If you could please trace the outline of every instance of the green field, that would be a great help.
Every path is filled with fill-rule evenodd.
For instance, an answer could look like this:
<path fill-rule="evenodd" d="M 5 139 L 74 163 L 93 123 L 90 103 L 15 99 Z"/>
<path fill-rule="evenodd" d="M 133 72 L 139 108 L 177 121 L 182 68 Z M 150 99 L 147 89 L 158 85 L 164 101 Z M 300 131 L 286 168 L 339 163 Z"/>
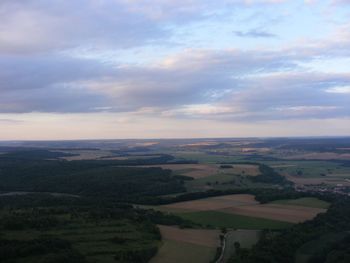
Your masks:
<path fill-rule="evenodd" d="M 199 212 L 182 213 L 176 214 L 183 218 L 205 226 L 209 226 L 221 228 L 222 227 L 237 229 L 278 229 L 287 228 L 293 225 L 290 223 L 267 219 L 251 217 L 239 215 L 230 214 L 222 212 L 214 211 L 201 211 Z"/>
<path fill-rule="evenodd" d="M 325 208 L 325 209 L 329 208 L 330 204 L 331 203 L 325 202 L 327 201 L 320 200 L 316 198 L 309 197 L 305 197 L 305 198 L 294 199 L 288 200 L 277 200 L 270 203 L 275 204 L 293 205 L 309 207 L 318 208 Z"/>
<path fill-rule="evenodd" d="M 251 248 L 259 239 L 260 235 L 260 231 L 258 230 L 236 230 L 232 231 L 229 231 L 226 236 L 226 248 L 225 248 L 223 261 L 226 262 L 235 252 L 234 242 L 239 242 L 241 248 Z"/>
<path fill-rule="evenodd" d="M 178 262 L 185 263 L 209 263 L 213 259 L 215 255 L 216 249 L 204 246 L 188 243 L 171 240 L 165 240 L 159 250 L 156 256 L 151 259 L 150 263 L 180 263 Z"/>
<path fill-rule="evenodd" d="M 265 162 L 271 166 L 282 166 L 280 167 L 275 167 L 276 171 L 283 173 L 287 173 L 293 175 L 299 174 L 303 177 L 308 178 L 312 178 L 319 177 L 323 175 L 335 177 L 339 176 L 342 177 L 350 177 L 350 168 L 343 166 L 339 163 L 328 161 L 313 161 L 309 160 L 305 161 L 297 161 L 289 160 L 291 161 L 275 162 Z"/>

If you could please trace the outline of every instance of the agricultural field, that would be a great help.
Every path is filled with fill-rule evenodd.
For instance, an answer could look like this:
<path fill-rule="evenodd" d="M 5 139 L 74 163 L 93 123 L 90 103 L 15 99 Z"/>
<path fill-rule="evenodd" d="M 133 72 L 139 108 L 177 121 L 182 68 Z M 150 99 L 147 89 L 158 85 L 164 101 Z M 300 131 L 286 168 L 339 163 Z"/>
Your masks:
<path fill-rule="evenodd" d="M 291 226 L 293 224 L 283 221 L 274 220 L 268 219 L 260 218 L 253 216 L 247 216 L 236 214 L 232 214 L 225 212 L 210 210 L 208 211 L 202 211 L 196 212 L 182 213 L 176 214 L 183 218 L 210 228 L 219 228 L 242 229 L 252 229 L 256 230 L 265 229 L 281 229 L 286 228 Z"/>
<path fill-rule="evenodd" d="M 219 240 L 220 231 L 216 230 L 198 229 L 180 229 L 176 227 L 168 226 L 159 226 L 163 241 L 161 246 L 157 254 L 149 263 L 172 263 L 181 262 L 188 263 L 195 262 L 202 263 L 209 262 L 215 257 L 216 249 L 220 244 L 220 238 Z"/>
<path fill-rule="evenodd" d="M 159 250 L 157 255 L 149 261 L 152 263 L 176 263 L 180 262 L 187 263 L 208 263 L 214 258 L 215 254 L 216 248 L 211 248 L 189 243 L 182 242 L 170 240 L 164 240 L 162 245 Z"/>
<path fill-rule="evenodd" d="M 62 159 L 70 161 L 83 160 L 97 160 L 102 158 L 108 156 L 112 155 L 112 152 L 107 150 L 66 150 L 61 152 L 71 154 L 74 156 L 70 156 L 62 157 Z"/>
<path fill-rule="evenodd" d="M 340 185 L 349 186 L 350 180 L 350 167 L 342 165 L 341 163 L 326 161 L 289 161 L 291 162 L 275 163 L 268 163 L 281 174 L 287 177 L 291 181 L 298 185 L 318 185 L 323 184 L 331 186 L 335 186 Z"/>
<path fill-rule="evenodd" d="M 349 187 L 350 185 L 350 179 L 346 178 L 333 178 L 329 177 L 327 178 L 323 177 L 315 178 L 302 178 L 294 176 L 286 175 L 286 178 L 294 183 L 298 186 L 312 185 L 319 186 L 324 186 L 331 187 L 342 186 Z"/>
<path fill-rule="evenodd" d="M 236 156 L 214 155 L 209 154 L 205 152 L 199 151 L 175 151 L 177 152 L 173 152 L 173 155 L 179 158 L 184 158 L 186 159 L 198 161 L 199 163 L 210 164 L 215 164 L 221 162 L 229 162 L 227 163 L 234 162 L 245 160 L 241 156 L 237 155 Z"/>
<path fill-rule="evenodd" d="M 260 174 L 258 165 L 250 164 L 238 164 L 240 163 L 222 165 L 218 164 L 213 164 L 195 163 L 193 164 L 171 164 L 149 165 L 141 166 L 144 167 L 160 167 L 163 169 L 170 169 L 174 175 L 180 175 L 193 178 L 193 180 L 187 180 L 185 184 L 187 191 L 191 192 L 212 189 L 220 189 L 220 190 L 233 188 L 250 187 L 265 187 L 265 184 L 254 183 L 249 179 Z"/>
<path fill-rule="evenodd" d="M 321 213 L 325 213 L 327 209 L 296 206 L 280 204 L 260 204 L 258 205 L 236 206 L 229 208 L 221 209 L 220 211 L 227 213 L 236 215 L 240 215 L 275 220 L 292 223 L 298 223 L 313 219 L 317 215 Z"/>
<path fill-rule="evenodd" d="M 281 200 L 266 204 L 261 204 L 255 200 L 254 195 L 244 194 L 231 195 L 208 198 L 197 200 L 182 202 L 160 206 L 156 209 L 172 212 L 177 214 L 184 218 L 203 225 L 208 225 L 216 227 L 223 227 L 249 229 L 278 228 L 284 227 L 290 224 L 303 222 L 314 218 L 317 214 L 324 213 L 329 204 L 326 202 L 313 198 L 309 198 L 293 200 Z"/>
<path fill-rule="evenodd" d="M 164 164 L 162 165 L 149 165 L 143 167 L 160 167 L 164 169 L 168 169 L 172 170 L 174 174 L 184 175 L 196 179 L 204 178 L 217 175 L 239 175 L 244 174 L 250 176 L 255 176 L 259 174 L 259 170 L 257 165 L 241 164 L 232 164 L 232 167 L 228 168 L 222 168 L 217 164 Z"/>
<path fill-rule="evenodd" d="M 295 176 L 310 178 L 324 176 L 350 176 L 350 167 L 345 166 L 338 162 L 324 161 L 285 161 L 283 162 L 268 162 L 268 166 L 269 165 L 277 171 L 283 173 L 289 174 Z"/>
<path fill-rule="evenodd" d="M 289 158 L 294 151 L 284 150 L 275 150 L 255 153 L 247 152 L 237 152 L 237 149 L 234 148 L 229 150 L 230 154 L 228 156 L 226 151 L 221 154 L 216 151 L 214 155 L 199 149 L 196 151 L 184 151 L 173 154 L 179 157 L 195 160 L 204 165 L 213 165 L 222 162 L 226 163 L 259 162 L 270 166 L 289 180 L 299 186 L 315 185 L 317 186 L 324 185 L 331 188 L 341 186 L 350 187 L 350 166 L 345 166 L 335 158 L 312 159 L 294 158 Z M 232 188 L 260 188 L 271 187 L 271 185 L 252 183 L 249 177 L 255 173 L 253 172 L 234 171 L 236 172 L 217 173 L 209 176 L 202 173 L 204 176 L 198 177 L 194 180 L 186 183 L 188 191 L 199 191 L 211 189 L 218 189 L 222 190 Z"/>
<path fill-rule="evenodd" d="M 315 160 L 350 160 L 350 154 L 348 153 L 344 153 L 326 152 L 306 152 L 308 153 L 303 153 L 292 155 L 286 158 L 287 159 L 294 159 Z"/>
<path fill-rule="evenodd" d="M 257 230 L 252 230 L 241 229 L 237 230 L 231 230 L 227 232 L 226 237 L 226 246 L 223 257 L 223 262 L 227 262 L 231 256 L 235 254 L 235 245 L 234 247 L 235 242 L 239 242 L 241 248 L 250 248 L 259 241 L 261 231 Z"/>
<path fill-rule="evenodd" d="M 294 199 L 284 200 L 277 200 L 270 203 L 273 204 L 279 204 L 297 206 L 301 206 L 315 208 L 320 208 L 325 209 L 329 208 L 330 204 L 331 203 L 325 202 L 327 201 L 320 200 L 316 198 L 309 197 L 305 197 L 305 198 Z"/>
<path fill-rule="evenodd" d="M 245 194 L 239 194 L 237 195 L 231 195 L 223 196 L 208 198 L 197 200 L 182 202 L 166 205 L 160 206 L 160 208 L 167 209 L 179 209 L 183 211 L 187 211 L 191 212 L 195 211 L 199 211 L 218 210 L 228 208 L 235 206 L 250 205 L 254 205 L 259 204 L 255 199 L 253 195 Z"/>

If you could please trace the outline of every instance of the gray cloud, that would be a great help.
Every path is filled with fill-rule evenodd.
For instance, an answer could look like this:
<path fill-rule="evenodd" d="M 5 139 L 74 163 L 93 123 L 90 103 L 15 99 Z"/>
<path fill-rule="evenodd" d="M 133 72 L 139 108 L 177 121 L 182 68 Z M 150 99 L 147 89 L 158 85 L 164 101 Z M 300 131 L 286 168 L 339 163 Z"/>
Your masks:
<path fill-rule="evenodd" d="M 1 25 L 0 26 L 0 52 L 5 53 L 23 53 L 44 52 L 84 46 L 98 48 L 115 47 L 124 48 L 143 45 L 148 42 L 167 36 L 168 32 L 153 20 L 146 17 L 130 11 L 123 1 L 87 1 L 83 0 L 69 1 L 6 1 L 1 3 L 0 8 Z"/>
<path fill-rule="evenodd" d="M 111 48 L 116 51 L 169 37 L 171 30 L 160 23 L 183 23 L 213 15 L 210 11 L 214 1 L 184 1 L 184 5 L 180 5 L 175 1 L 153 1 L 156 7 L 142 3 L 137 5 L 132 1 L 52 1 L 4 1 L 0 2 L 0 107 L 0 113 L 39 112 L 91 112 L 102 111 L 143 113 L 148 107 L 148 114 L 167 115 L 186 117 L 200 117 L 244 120 L 264 120 L 286 118 L 350 116 L 349 95 L 345 94 L 325 92 L 334 87 L 350 85 L 350 78 L 348 74 L 315 73 L 300 67 L 298 63 L 309 62 L 325 58 L 345 57 L 350 55 L 349 31 L 344 27 L 333 39 L 325 41 L 313 41 L 275 50 L 259 49 L 246 51 L 237 49 L 215 50 L 187 50 L 148 65 L 132 65 L 104 63 L 97 59 L 86 59 L 74 57 L 71 52 L 73 48 L 78 49 L 83 47 L 100 48 Z M 235 31 L 236 35 L 243 37 L 276 37 L 265 30 L 254 29 L 249 31 Z M 242 4 L 246 1 L 226 1 L 218 10 L 227 5 Z M 204 16 L 196 7 L 200 10 L 209 10 Z"/>
<path fill-rule="evenodd" d="M 189 105 L 204 104 L 217 105 L 218 109 L 202 110 L 226 117 L 241 119 L 270 119 L 286 117 L 289 110 L 291 117 L 313 115 L 326 116 L 327 109 L 332 115 L 349 115 L 348 98 L 342 94 L 325 92 L 331 88 L 350 84 L 350 77 L 346 74 L 304 73 L 295 61 L 308 61 L 320 56 L 313 53 L 310 58 L 292 51 L 241 51 L 237 50 L 215 51 L 206 51 L 190 50 L 167 59 L 156 65 L 144 66 L 130 66 L 126 67 L 102 63 L 91 59 L 78 59 L 60 55 L 54 56 L 37 56 L 2 57 L 0 67 L 4 69 L 0 71 L 0 112 L 29 112 L 33 111 L 46 112 L 136 111 L 149 107 L 158 109 L 155 114 L 172 111 L 176 116 L 186 111 L 180 109 Z M 193 112 L 200 114 L 201 110 L 195 108 Z M 227 109 L 231 107 L 235 109 L 230 113 Z"/>
<path fill-rule="evenodd" d="M 63 83 L 100 77 L 115 71 L 111 67 L 98 61 L 90 59 L 82 59 L 69 57 L 58 54 L 42 55 L 10 56 L 0 55 L 0 90 L 3 91 L 7 90 L 38 89 L 46 88 L 54 84 Z"/>
<path fill-rule="evenodd" d="M 336 5 L 337 4 L 350 4 L 350 0 L 332 0 L 332 4 Z"/>
<path fill-rule="evenodd" d="M 217 1 L 205 0 L 183 0 L 179 1 L 169 0 L 134 1 L 122 0 L 80 0 L 68 1 L 56 0 L 52 1 L 38 0 L 28 0 L 24 1 L 18 0 L 1 0 L 0 5 L 0 53 L 25 53 L 37 53 L 84 47 L 99 49 L 114 48 L 122 49 L 152 44 L 156 41 L 168 41 L 172 34 L 171 28 L 175 25 L 181 25 L 206 19 L 219 17 L 236 12 L 238 8 L 251 8 L 255 3 L 259 6 L 281 4 L 277 1 L 259 1 L 255 2 L 242 0 Z M 262 37 L 267 36 L 267 32 L 252 31 L 248 34 Z"/>
<path fill-rule="evenodd" d="M 308 118 L 315 117 L 319 118 L 336 117 L 346 117 L 350 115 L 349 96 L 330 95 L 326 92 L 327 88 L 339 85 L 345 85 L 350 83 L 350 74 L 333 74 L 305 72 L 297 72 L 295 73 L 285 73 L 262 77 L 253 77 L 247 80 L 246 88 L 238 92 L 232 94 L 230 100 L 225 102 L 239 105 L 244 111 L 242 116 L 232 116 L 238 118 L 247 120 L 258 119 L 262 120 L 267 119 L 304 118 Z"/>
<path fill-rule="evenodd" d="M 24 122 L 25 121 L 13 119 L 0 119 L 0 123 L 7 124 L 19 124 Z"/>
<path fill-rule="evenodd" d="M 260 38 L 274 38 L 278 36 L 267 31 L 260 29 L 250 29 L 252 30 L 244 31 L 234 31 L 234 34 L 239 37 Z"/>
<path fill-rule="evenodd" d="M 91 108 L 100 106 L 109 100 L 98 93 L 86 89 L 78 83 L 92 79 L 96 80 L 105 76 L 116 72 L 115 68 L 90 59 L 82 59 L 72 58 L 56 54 L 57 55 L 9 56 L 0 56 L 0 112 L 30 112 L 34 111 L 49 112 L 83 112 L 90 111 Z"/>

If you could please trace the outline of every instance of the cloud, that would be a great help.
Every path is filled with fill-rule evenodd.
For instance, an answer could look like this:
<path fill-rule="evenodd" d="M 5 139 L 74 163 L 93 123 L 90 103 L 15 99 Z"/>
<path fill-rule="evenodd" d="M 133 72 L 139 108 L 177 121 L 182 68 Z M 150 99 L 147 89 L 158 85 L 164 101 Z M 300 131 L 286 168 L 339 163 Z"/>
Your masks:
<path fill-rule="evenodd" d="M 244 51 L 234 49 L 230 50 L 186 50 L 150 65 L 130 66 L 102 63 L 92 59 L 79 59 L 61 55 L 53 56 L 35 56 L 3 57 L 0 74 L 0 112 L 101 112 L 136 112 L 140 114 L 162 115 L 187 118 L 196 117 L 249 120 L 285 118 L 292 115 L 277 109 L 292 109 L 296 107 L 319 106 L 329 110 L 329 116 L 344 116 L 349 113 L 349 107 L 346 99 L 334 91 L 334 87 L 350 85 L 350 76 L 346 74 L 335 74 L 304 72 L 304 68 L 299 67 L 297 61 L 312 61 L 314 57 L 320 58 L 320 54 L 314 53 L 309 57 L 290 50 L 275 51 L 259 50 Z M 304 111 L 304 116 L 328 116 L 324 111 Z M 339 109 L 331 110 L 334 105 L 340 105 Z"/>
<path fill-rule="evenodd" d="M 332 0 L 332 4 L 334 5 L 341 4 L 350 4 L 350 0 Z"/>
<path fill-rule="evenodd" d="M 100 112 L 123 113 L 152 116 L 171 116 L 175 118 L 213 118 L 225 120 L 271 120 L 287 118 L 325 118 L 349 116 L 350 111 L 347 98 L 350 74 L 332 74 L 325 72 L 314 72 L 300 65 L 305 62 L 313 62 L 317 60 L 350 56 L 350 33 L 347 25 L 343 25 L 335 32 L 321 39 L 303 39 L 273 48 L 258 46 L 254 49 L 239 48 L 213 49 L 200 48 L 168 50 L 164 58 L 152 58 L 150 63 L 130 64 L 122 63 L 118 56 L 123 56 L 123 49 L 155 43 L 157 51 L 159 41 L 168 40 L 172 32 L 170 24 L 190 24 L 194 21 L 219 16 L 222 10 L 233 6 L 270 5 L 280 4 L 285 1 L 223 1 L 218 3 L 211 1 L 141 1 L 57 1 L 1 1 L 0 6 L 0 112 L 5 113 L 49 112 L 64 113 L 85 113 Z M 105 50 L 112 49 L 113 53 L 106 63 L 97 50 L 89 59 L 71 52 L 84 47 Z M 273 34 L 257 27 L 249 31 L 236 30 L 236 35 L 246 38 L 275 38 Z"/>
<path fill-rule="evenodd" d="M 244 31 L 234 31 L 234 34 L 239 37 L 260 38 L 274 38 L 278 36 L 276 35 L 271 33 L 264 30 L 258 29 L 250 29 L 252 30 Z"/>
<path fill-rule="evenodd" d="M 90 48 L 99 50 L 110 49 L 122 49 L 169 41 L 173 35 L 174 28 L 178 25 L 187 25 L 195 22 L 213 19 L 238 12 L 239 9 L 249 9 L 253 7 L 260 7 L 285 3 L 287 1 L 269 0 L 227 0 L 214 2 L 210 0 L 183 0 L 179 1 L 169 0 L 151 0 L 141 1 L 119 0 L 83 0 L 65 1 L 57 0 L 51 1 L 39 0 L 35 1 L 31 0 L 22 1 L 18 0 L 1 0 L 0 5 L 0 53 L 8 53 L 19 54 L 48 52 L 79 48 Z M 259 37 L 269 37 L 269 32 L 252 31 L 244 34 Z"/>
<path fill-rule="evenodd" d="M 212 103 L 219 99 L 232 90 L 239 89 L 242 82 L 240 79 L 244 74 L 253 74 L 274 71 L 279 71 L 288 68 L 296 67 L 296 65 L 287 60 L 282 56 L 267 52 L 251 52 L 249 53 L 237 50 L 217 51 L 209 51 L 187 50 L 153 65 L 142 67 L 132 67 L 120 68 L 117 75 L 111 75 L 103 79 L 88 81 L 81 83 L 91 90 L 104 94 L 116 103 L 115 110 L 134 110 L 143 107 L 178 107 L 186 105 Z"/>
<path fill-rule="evenodd" d="M 0 87 L 1 91 L 12 90 L 19 90 L 42 89 L 58 83 L 67 83 L 79 80 L 86 80 L 92 78 L 96 78 L 115 71 L 112 67 L 96 60 L 74 58 L 58 54 L 47 54 L 42 55 L 36 55 L 16 56 L 0 55 Z"/>
<path fill-rule="evenodd" d="M 143 45 L 148 42 L 161 38 L 167 35 L 167 31 L 158 24 L 148 18 L 129 11 L 127 6 L 121 1 L 109 1 L 105 0 L 101 1 L 84 0 L 68 1 L 40 1 L 6 1 L 1 3 L 0 8 L 1 25 L 0 26 L 0 53 L 33 53 L 60 50 L 80 47 L 105 48 L 112 47 L 125 48 Z"/>
<path fill-rule="evenodd" d="M 334 87 L 331 87 L 325 90 L 325 91 L 329 93 L 344 94 L 350 94 L 350 86 L 338 86 Z"/>
<path fill-rule="evenodd" d="M 34 111 L 49 112 L 78 112 L 91 111 L 91 108 L 100 106 L 105 104 L 108 99 L 79 85 L 79 81 L 92 79 L 96 80 L 106 75 L 116 72 L 114 68 L 98 62 L 94 60 L 73 58 L 60 55 L 37 55 L 35 56 L 0 56 L 0 112 L 30 112 Z"/>
<path fill-rule="evenodd" d="M 14 119 L 0 119 L 0 123 L 5 124 L 17 124 L 22 123 L 25 121 Z"/>

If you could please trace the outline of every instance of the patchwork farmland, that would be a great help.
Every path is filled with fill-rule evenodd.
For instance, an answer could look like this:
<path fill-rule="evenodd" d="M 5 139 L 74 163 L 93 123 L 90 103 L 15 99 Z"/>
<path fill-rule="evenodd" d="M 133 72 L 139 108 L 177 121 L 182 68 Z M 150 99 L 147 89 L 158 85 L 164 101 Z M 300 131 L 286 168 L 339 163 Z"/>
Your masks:
<path fill-rule="evenodd" d="M 258 219 L 270 220 L 271 226 L 273 229 L 274 223 L 277 227 L 281 226 L 281 222 L 292 223 L 298 223 L 313 219 L 317 215 L 321 213 L 325 213 L 327 204 L 325 201 L 320 203 L 324 205 L 321 208 L 319 203 L 315 201 L 312 203 L 309 199 L 309 202 L 297 200 L 286 202 L 262 204 L 256 201 L 254 195 L 244 194 L 239 194 L 237 195 L 230 195 L 183 202 L 160 206 L 157 208 L 163 211 L 175 212 L 187 219 L 191 219 L 199 223 L 206 223 L 210 224 L 210 220 L 206 221 L 205 218 L 224 218 L 226 223 L 220 223 L 220 227 L 227 226 L 227 227 L 244 228 L 245 225 L 249 229 L 253 228 L 257 228 L 257 229 L 266 227 L 266 221 Z M 252 226 L 248 227 L 244 223 L 252 221 Z M 242 221 L 241 225 L 236 222 Z M 259 227 L 259 222 L 261 223 L 261 227 Z M 313 205 L 317 207 L 309 207 Z"/>

